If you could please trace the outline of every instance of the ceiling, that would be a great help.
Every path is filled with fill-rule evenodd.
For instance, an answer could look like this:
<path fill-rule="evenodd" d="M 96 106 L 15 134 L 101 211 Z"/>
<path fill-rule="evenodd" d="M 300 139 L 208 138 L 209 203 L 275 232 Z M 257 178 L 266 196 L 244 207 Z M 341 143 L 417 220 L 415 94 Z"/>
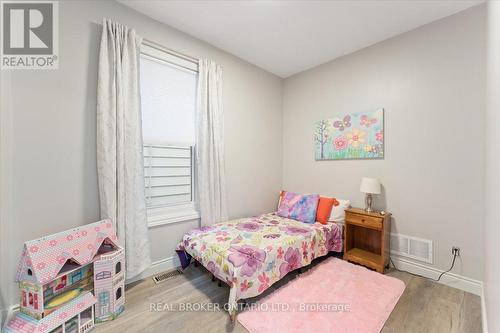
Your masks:
<path fill-rule="evenodd" d="M 124 4 L 157 20 L 222 49 L 283 78 L 326 62 L 423 25 L 479 4 L 484 1 L 397 0 L 380 1 L 376 0 L 359 1 L 286 1 L 282 0 L 266 1 L 202 1 L 118 0 Z"/>

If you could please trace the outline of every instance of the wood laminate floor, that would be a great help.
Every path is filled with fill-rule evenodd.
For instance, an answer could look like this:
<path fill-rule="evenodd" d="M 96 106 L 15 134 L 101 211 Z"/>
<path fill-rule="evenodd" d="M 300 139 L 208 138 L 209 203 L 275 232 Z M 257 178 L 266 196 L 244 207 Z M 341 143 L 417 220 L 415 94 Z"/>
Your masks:
<path fill-rule="evenodd" d="M 225 311 L 186 312 L 173 311 L 184 304 L 207 303 L 215 302 L 222 306 L 228 299 L 229 287 L 224 284 L 219 288 L 217 282 L 212 282 L 210 273 L 201 266 L 190 265 L 182 274 L 169 279 L 157 285 L 150 278 L 128 286 L 126 292 L 126 311 L 115 321 L 97 326 L 94 332 L 118 333 L 133 332 L 143 333 L 154 332 L 248 332 L 238 323 L 233 325 Z M 480 333 L 482 329 L 480 297 L 466 292 L 399 271 L 389 271 L 385 274 L 401 279 L 406 285 L 406 289 L 384 327 L 381 333 Z M 257 300 L 285 284 L 296 277 L 297 273 L 292 272 L 274 285 L 262 295 L 251 300 Z"/>

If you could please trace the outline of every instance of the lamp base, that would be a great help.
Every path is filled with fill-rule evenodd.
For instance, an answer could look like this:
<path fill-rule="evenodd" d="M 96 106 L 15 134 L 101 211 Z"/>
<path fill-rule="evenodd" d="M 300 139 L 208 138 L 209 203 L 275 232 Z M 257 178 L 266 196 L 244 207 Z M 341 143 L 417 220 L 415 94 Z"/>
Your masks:
<path fill-rule="evenodd" d="M 373 212 L 372 205 L 372 194 L 370 193 L 366 193 L 365 198 L 365 211 L 368 212 Z"/>

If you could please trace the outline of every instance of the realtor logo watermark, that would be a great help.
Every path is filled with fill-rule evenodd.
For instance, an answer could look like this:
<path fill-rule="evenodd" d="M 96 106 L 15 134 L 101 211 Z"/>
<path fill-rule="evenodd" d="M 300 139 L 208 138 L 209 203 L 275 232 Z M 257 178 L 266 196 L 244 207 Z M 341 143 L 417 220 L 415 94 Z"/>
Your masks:
<path fill-rule="evenodd" d="M 1 1 L 1 34 L 2 38 L 1 53 L 1 69 L 58 69 L 58 1 Z"/>

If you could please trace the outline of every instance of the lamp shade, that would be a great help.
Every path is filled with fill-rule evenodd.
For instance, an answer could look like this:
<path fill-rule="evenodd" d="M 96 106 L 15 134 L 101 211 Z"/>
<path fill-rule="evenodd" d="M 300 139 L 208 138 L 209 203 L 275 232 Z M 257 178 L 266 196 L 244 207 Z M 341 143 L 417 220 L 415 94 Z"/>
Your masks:
<path fill-rule="evenodd" d="M 361 182 L 360 191 L 364 193 L 376 194 L 380 194 L 381 192 L 381 186 L 379 180 L 374 178 L 363 177 Z"/>

